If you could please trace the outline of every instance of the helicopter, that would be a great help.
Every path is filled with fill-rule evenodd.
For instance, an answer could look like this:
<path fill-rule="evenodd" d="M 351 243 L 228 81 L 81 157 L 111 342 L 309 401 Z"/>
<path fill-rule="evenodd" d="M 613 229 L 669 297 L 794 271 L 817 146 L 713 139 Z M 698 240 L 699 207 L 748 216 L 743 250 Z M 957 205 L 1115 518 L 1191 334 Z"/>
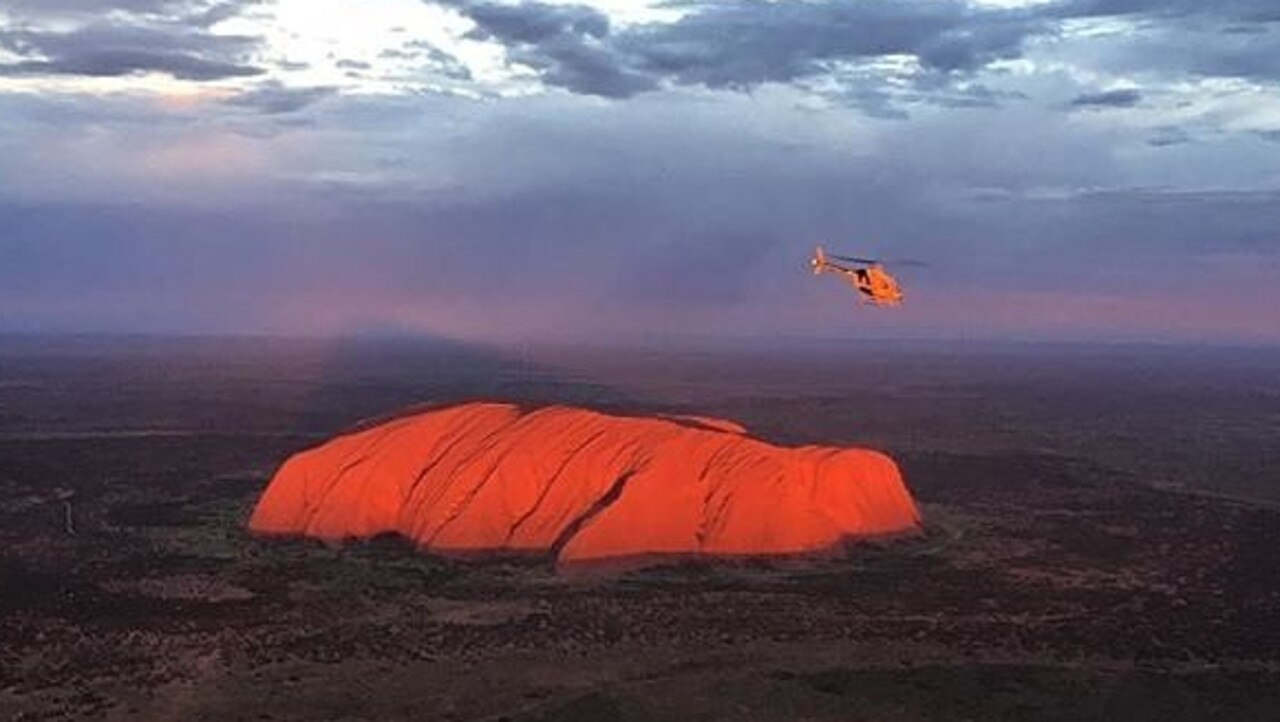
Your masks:
<path fill-rule="evenodd" d="M 815 275 L 827 272 L 834 272 L 845 276 L 861 295 L 860 300 L 864 303 L 880 307 L 898 306 L 903 302 L 904 295 L 897 280 L 885 270 L 882 262 L 873 259 L 827 254 L 822 246 L 816 246 L 810 265 Z"/>

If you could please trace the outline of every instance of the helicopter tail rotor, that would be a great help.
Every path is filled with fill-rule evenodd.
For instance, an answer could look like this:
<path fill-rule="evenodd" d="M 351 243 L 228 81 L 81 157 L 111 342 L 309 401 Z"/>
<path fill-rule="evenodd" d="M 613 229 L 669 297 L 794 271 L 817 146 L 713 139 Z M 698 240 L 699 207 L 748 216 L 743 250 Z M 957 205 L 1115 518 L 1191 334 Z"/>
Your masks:
<path fill-rule="evenodd" d="M 820 245 L 815 248 L 814 255 L 810 262 L 814 275 L 820 274 L 828 269 L 828 263 L 826 254 L 824 248 Z"/>

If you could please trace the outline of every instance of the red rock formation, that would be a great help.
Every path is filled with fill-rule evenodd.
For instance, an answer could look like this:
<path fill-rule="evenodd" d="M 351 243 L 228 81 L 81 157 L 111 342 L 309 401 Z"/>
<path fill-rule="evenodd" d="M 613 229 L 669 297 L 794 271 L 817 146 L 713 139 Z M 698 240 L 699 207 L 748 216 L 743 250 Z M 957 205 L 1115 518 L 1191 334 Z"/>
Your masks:
<path fill-rule="evenodd" d="M 692 417 L 632 418 L 558 406 L 525 413 L 510 404 L 474 403 L 404 417 L 337 438 L 291 457 L 275 474 L 248 523 L 252 532 L 338 539 L 396 532 L 435 552 L 507 551 L 553 553 L 561 564 L 660 555 L 787 555 L 831 549 L 847 539 L 910 531 L 919 526 L 919 515 L 892 459 L 875 451 L 818 447 L 782 448 L 751 438 L 734 422 Z"/>

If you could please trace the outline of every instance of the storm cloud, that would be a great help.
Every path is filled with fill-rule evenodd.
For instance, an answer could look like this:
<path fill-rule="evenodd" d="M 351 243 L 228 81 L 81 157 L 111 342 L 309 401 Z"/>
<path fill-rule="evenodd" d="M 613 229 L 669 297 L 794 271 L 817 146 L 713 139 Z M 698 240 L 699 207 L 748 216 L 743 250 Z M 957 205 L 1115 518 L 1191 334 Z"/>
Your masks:
<path fill-rule="evenodd" d="M 662 82 L 720 88 L 746 89 L 767 82 L 786 82 L 824 72 L 831 63 L 863 61 L 887 56 L 914 55 L 926 69 L 947 72 L 971 71 L 999 58 L 1017 57 L 1024 38 L 1045 28 L 1036 16 L 1020 11 L 979 10 L 961 2 L 913 3 L 856 2 L 776 3 L 710 3 L 673 22 L 613 29 L 607 16 L 591 7 L 554 5 L 537 2 L 504 4 L 482 0 L 459 0 L 441 3 L 454 8 L 476 23 L 475 37 L 497 40 L 507 47 L 510 59 L 538 70 L 546 82 L 572 91 L 609 97 L 626 97 L 659 87 Z"/>
<path fill-rule="evenodd" d="M 338 18 L 307 17 L 308 0 L 263 3 L 132 0 L 109 2 L 20 0 L 6 6 L 0 26 L 0 329 L 333 333 L 390 326 L 474 338 L 634 336 L 638 334 L 900 336 L 978 335 L 1279 341 L 1280 229 L 1280 68 L 1274 4 L 1072 0 L 1007 7 L 950 0 L 648 3 L 633 13 L 605 3 L 389 0 L 327 6 Z M 927 260 L 929 268 L 902 267 L 909 303 L 889 315 L 857 308 L 847 286 L 808 273 L 805 258 L 818 243 L 850 253 Z"/>
<path fill-rule="evenodd" d="M 927 102 L 932 93 L 955 95 L 952 86 L 997 61 L 1023 58 L 1028 41 L 1061 36 L 1066 21 L 1109 19 L 1142 22 L 1131 54 L 1109 56 L 1131 70 L 1172 74 L 1188 70 L 1209 76 L 1280 79 L 1279 49 L 1270 27 L 1258 27 L 1256 33 L 1231 32 L 1240 23 L 1270 23 L 1280 19 L 1280 9 L 1267 0 L 1237 0 L 1228 3 L 1158 2 L 1151 0 L 1075 0 L 1011 9 L 983 7 L 957 0 L 923 3 L 850 0 L 676 4 L 688 12 L 675 21 L 614 27 L 605 13 L 587 6 L 486 0 L 434 0 L 474 21 L 473 37 L 496 41 L 505 47 L 509 60 L 534 69 L 545 83 L 574 92 L 621 99 L 674 84 L 747 90 L 764 83 L 784 83 L 829 75 L 834 67 L 907 57 L 919 67 L 907 75 L 918 97 Z M 864 100 L 877 92 L 867 83 L 845 97 Z M 1210 37 L 1202 32 L 1204 23 L 1221 25 Z M 1193 43 L 1186 43 L 1185 33 L 1200 33 Z"/>

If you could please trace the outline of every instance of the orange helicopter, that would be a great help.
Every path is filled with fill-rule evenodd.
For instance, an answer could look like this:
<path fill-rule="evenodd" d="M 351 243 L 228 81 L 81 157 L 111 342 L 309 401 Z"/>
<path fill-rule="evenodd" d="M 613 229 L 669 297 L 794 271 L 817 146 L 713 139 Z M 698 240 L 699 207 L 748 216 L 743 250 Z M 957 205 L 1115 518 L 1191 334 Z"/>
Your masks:
<path fill-rule="evenodd" d="M 810 262 L 814 275 L 826 272 L 835 272 L 845 276 L 861 295 L 862 302 L 881 307 L 901 305 L 904 295 L 897 280 L 887 272 L 881 262 L 873 259 L 834 255 L 827 255 L 822 246 L 818 246 Z"/>

